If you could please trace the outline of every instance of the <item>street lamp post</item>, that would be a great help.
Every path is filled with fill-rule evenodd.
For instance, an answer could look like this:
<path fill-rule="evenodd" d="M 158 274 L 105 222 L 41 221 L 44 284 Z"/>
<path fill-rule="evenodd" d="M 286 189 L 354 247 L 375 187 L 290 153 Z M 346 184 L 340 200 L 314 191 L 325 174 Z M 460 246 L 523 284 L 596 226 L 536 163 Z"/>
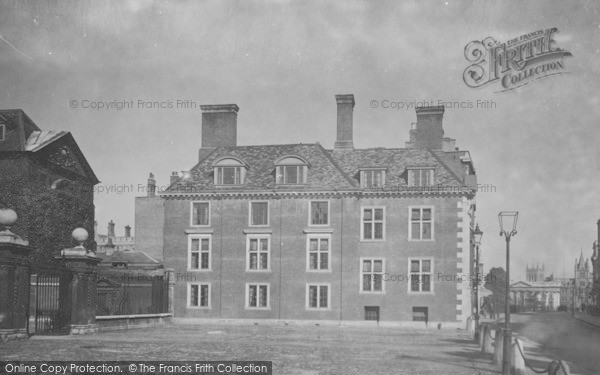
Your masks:
<path fill-rule="evenodd" d="M 475 268 L 475 272 L 476 278 L 473 283 L 473 287 L 475 288 L 475 317 L 476 327 L 478 327 L 479 315 L 480 315 L 479 306 L 479 285 L 480 281 L 479 276 L 479 265 L 480 261 L 479 256 L 480 246 L 483 233 L 480 229 L 478 223 L 473 233 L 473 240 L 475 247 L 475 262 L 476 260 Z"/>
<path fill-rule="evenodd" d="M 506 263 L 505 308 L 505 325 L 503 343 L 503 352 L 502 375 L 511 375 L 511 344 L 512 344 L 510 324 L 510 241 L 511 237 L 517 234 L 516 228 L 518 217 L 518 211 L 512 211 L 510 212 L 500 212 L 498 216 L 500 227 L 500 236 L 505 236 L 506 244 Z"/>

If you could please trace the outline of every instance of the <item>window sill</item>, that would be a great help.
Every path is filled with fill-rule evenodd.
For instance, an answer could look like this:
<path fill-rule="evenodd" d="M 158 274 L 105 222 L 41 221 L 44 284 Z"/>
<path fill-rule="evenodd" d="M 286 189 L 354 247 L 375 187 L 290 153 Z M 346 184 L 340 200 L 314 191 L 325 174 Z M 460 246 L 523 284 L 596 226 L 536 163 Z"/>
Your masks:
<path fill-rule="evenodd" d="M 359 242 L 369 243 L 370 242 L 375 242 L 373 243 L 382 242 L 386 242 L 386 241 L 385 237 L 384 239 L 360 239 Z"/>
<path fill-rule="evenodd" d="M 334 231 L 335 230 L 328 225 L 324 225 L 322 226 L 311 226 L 307 228 L 303 229 L 303 233 L 308 234 L 326 234 L 333 233 Z"/>
<path fill-rule="evenodd" d="M 186 306 L 187 309 L 198 310 L 212 310 L 212 307 L 210 306 Z"/>
<path fill-rule="evenodd" d="M 269 234 L 273 232 L 273 230 L 267 226 L 263 227 L 254 227 L 243 229 L 243 233 L 246 234 Z"/>
<path fill-rule="evenodd" d="M 368 295 L 384 295 L 387 293 L 384 291 L 359 291 L 359 294 Z"/>
<path fill-rule="evenodd" d="M 315 269 L 306 269 L 306 272 L 311 273 L 319 273 L 328 274 L 332 273 L 332 270 L 330 269 L 325 270 Z"/>
<path fill-rule="evenodd" d="M 305 311 L 332 311 L 331 308 L 326 308 L 310 307 L 305 307 Z"/>
<path fill-rule="evenodd" d="M 215 230 L 207 226 L 205 227 L 191 227 L 190 229 L 186 229 L 185 232 L 187 234 L 212 234 L 214 231 Z"/>
<path fill-rule="evenodd" d="M 189 268 L 185 270 L 188 272 L 212 272 L 212 269 L 211 268 L 207 269 L 189 269 Z"/>
<path fill-rule="evenodd" d="M 248 310 L 260 310 L 267 311 L 272 309 L 269 307 L 250 307 L 246 306 L 245 309 Z"/>
<path fill-rule="evenodd" d="M 407 242 L 435 242 L 435 239 L 407 239 Z"/>
<path fill-rule="evenodd" d="M 272 271 L 269 269 L 247 269 L 244 271 L 248 272 L 253 273 L 269 273 Z"/>
<path fill-rule="evenodd" d="M 413 295 L 417 296 L 422 295 L 435 295 L 435 293 L 433 292 L 420 292 L 410 291 L 406 293 L 409 295 Z"/>

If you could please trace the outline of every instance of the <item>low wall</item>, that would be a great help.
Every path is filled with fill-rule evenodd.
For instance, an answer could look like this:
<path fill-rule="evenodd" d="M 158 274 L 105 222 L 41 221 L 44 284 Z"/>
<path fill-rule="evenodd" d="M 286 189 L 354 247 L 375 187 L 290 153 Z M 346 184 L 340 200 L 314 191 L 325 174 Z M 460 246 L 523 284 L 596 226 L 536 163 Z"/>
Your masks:
<path fill-rule="evenodd" d="M 108 331 L 138 328 L 150 327 L 162 325 L 171 321 L 172 317 L 172 313 L 162 313 L 158 314 L 147 314 L 125 315 L 96 316 L 99 331 Z"/>
<path fill-rule="evenodd" d="M 214 319 L 192 318 L 173 318 L 173 323 L 178 324 L 218 325 L 276 325 L 319 326 L 345 326 L 368 327 L 412 328 L 417 329 L 451 329 L 449 330 L 464 329 L 465 324 L 461 322 L 428 322 L 427 326 L 424 322 L 402 321 L 373 321 L 319 320 L 288 320 L 266 319 Z"/>

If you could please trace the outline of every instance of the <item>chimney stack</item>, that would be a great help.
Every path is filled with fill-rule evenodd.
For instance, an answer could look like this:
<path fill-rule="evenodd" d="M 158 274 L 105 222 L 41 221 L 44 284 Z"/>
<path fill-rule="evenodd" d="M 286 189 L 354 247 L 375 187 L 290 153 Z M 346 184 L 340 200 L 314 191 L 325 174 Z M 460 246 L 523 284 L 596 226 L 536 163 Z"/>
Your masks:
<path fill-rule="evenodd" d="M 179 178 L 178 172 L 174 171 L 173 171 L 170 177 L 170 185 L 173 185 Z"/>
<path fill-rule="evenodd" d="M 240 108 L 235 104 L 223 104 L 219 105 L 200 105 L 202 113 L 202 128 L 201 149 L 213 149 L 219 147 L 229 147 L 237 145 L 237 114 Z"/>
<path fill-rule="evenodd" d="M 417 107 L 416 109 L 417 121 L 415 129 L 411 129 L 410 145 L 414 148 L 423 148 L 440 150 L 443 149 L 444 141 L 444 133 L 442 123 L 444 110 L 444 106 L 428 106 L 424 107 Z"/>
<path fill-rule="evenodd" d="M 131 226 L 127 225 L 125 227 L 125 237 L 131 237 Z"/>
<path fill-rule="evenodd" d="M 110 237 L 114 237 L 115 235 L 115 230 L 114 232 L 115 227 L 115 223 L 111 220 L 108 224 L 108 231 L 107 236 Z"/>
<path fill-rule="evenodd" d="M 354 94 L 347 94 L 345 95 L 336 95 L 337 109 L 337 138 L 334 146 L 334 150 L 354 150 L 353 141 L 353 109 L 355 105 Z"/>
<path fill-rule="evenodd" d="M 150 197 L 154 197 L 156 192 L 156 181 L 154 177 L 153 173 L 150 173 L 147 182 L 147 196 Z"/>

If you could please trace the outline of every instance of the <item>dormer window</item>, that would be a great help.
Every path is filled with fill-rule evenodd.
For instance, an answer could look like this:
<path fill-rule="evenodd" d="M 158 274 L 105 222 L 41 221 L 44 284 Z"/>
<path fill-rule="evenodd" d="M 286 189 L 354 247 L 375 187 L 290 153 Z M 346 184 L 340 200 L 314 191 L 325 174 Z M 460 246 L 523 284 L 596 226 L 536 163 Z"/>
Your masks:
<path fill-rule="evenodd" d="M 222 186 L 239 185 L 243 185 L 245 177 L 246 171 L 249 167 L 243 162 L 236 158 L 230 157 L 226 157 L 220 159 L 214 163 L 214 184 Z"/>
<path fill-rule="evenodd" d="M 408 186 L 421 186 L 419 187 L 433 186 L 434 176 L 434 167 L 408 167 Z"/>
<path fill-rule="evenodd" d="M 366 168 L 360 170 L 360 183 L 362 188 L 384 187 L 385 183 L 386 168 Z"/>
<path fill-rule="evenodd" d="M 276 184 L 306 184 L 307 178 L 308 162 L 299 157 L 293 156 L 287 156 L 279 159 L 276 163 Z"/>

